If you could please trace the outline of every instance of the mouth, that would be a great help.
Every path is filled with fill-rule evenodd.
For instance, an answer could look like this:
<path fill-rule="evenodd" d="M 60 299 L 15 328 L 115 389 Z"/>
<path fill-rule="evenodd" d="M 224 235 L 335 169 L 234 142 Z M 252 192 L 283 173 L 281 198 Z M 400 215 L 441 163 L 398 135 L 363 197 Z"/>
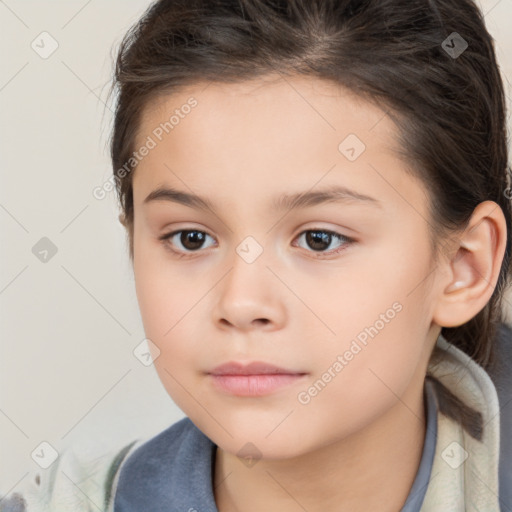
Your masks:
<path fill-rule="evenodd" d="M 269 363 L 257 362 L 253 362 L 249 364 L 244 364 L 236 362 L 230 362 L 217 367 L 208 374 L 215 388 L 224 393 L 237 396 L 260 396 L 267 395 L 289 386 L 303 379 L 308 374 L 305 372 L 292 370 L 278 367 Z"/>

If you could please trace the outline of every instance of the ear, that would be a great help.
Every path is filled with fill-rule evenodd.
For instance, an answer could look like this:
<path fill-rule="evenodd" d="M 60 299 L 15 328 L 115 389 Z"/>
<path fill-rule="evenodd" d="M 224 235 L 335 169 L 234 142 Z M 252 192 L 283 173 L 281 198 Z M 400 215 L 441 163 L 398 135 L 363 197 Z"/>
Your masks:
<path fill-rule="evenodd" d="M 441 264 L 446 266 L 446 270 L 440 283 L 440 290 L 433 316 L 433 322 L 442 327 L 457 327 L 469 321 L 481 311 L 491 298 L 496 285 L 505 251 L 507 234 L 506 221 L 502 210 L 498 204 L 492 201 L 484 201 L 476 207 L 468 225 L 461 235 L 456 240 L 455 245 L 450 252 L 448 259 Z"/>
<path fill-rule="evenodd" d="M 127 227 L 126 222 L 125 216 L 124 213 L 121 213 L 118 218 L 119 218 L 120 223 L 126 228 Z"/>

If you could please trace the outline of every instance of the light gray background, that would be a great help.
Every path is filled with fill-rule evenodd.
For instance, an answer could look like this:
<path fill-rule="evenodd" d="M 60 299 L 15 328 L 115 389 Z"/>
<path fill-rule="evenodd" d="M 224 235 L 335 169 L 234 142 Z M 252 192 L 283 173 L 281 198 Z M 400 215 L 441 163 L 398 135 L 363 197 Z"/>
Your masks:
<path fill-rule="evenodd" d="M 0 361 L 0 436 L 1 442 L 0 495 L 14 490 L 32 468 L 38 468 L 30 454 L 45 440 L 59 452 L 66 447 L 101 452 L 139 437 L 154 435 L 185 415 L 166 394 L 152 366 L 144 366 L 132 353 L 144 338 L 123 229 L 119 222 L 114 192 L 101 201 L 94 198 L 91 190 L 112 176 L 106 142 L 113 115 L 104 105 L 112 71 L 111 53 L 131 23 L 135 22 L 149 4 L 147 0 L 0 1 L 1 68 L 0 72 L 1 148 L 0 230 L 1 234 L 0 297 L 1 346 Z M 489 30 L 495 38 L 510 105 L 512 73 L 512 32 L 507 32 L 512 20 L 512 0 L 481 0 L 480 4 Z M 50 238 L 58 252 L 44 264 L 31 251 L 42 237 Z M 45 30 L 60 46 L 45 60 L 30 46 L 34 40 L 42 52 L 50 49 L 50 40 L 37 37 Z"/>

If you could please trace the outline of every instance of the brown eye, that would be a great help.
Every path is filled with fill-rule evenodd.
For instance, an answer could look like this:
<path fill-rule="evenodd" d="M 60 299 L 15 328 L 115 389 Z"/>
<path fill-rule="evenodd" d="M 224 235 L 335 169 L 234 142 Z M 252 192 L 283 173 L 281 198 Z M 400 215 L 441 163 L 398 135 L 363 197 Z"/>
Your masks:
<path fill-rule="evenodd" d="M 199 252 L 203 247 L 207 237 L 213 238 L 205 232 L 197 230 L 178 230 L 165 235 L 159 238 L 174 252 L 181 253 L 186 256 L 188 252 Z"/>
<path fill-rule="evenodd" d="M 310 247 L 315 252 L 323 254 L 337 253 L 344 249 L 348 245 L 354 241 L 354 240 L 341 234 L 327 230 L 315 229 L 311 230 L 307 230 L 301 233 L 297 239 L 305 238 L 304 239 L 308 247 Z M 325 250 L 330 247 L 334 240 L 338 240 L 340 243 L 337 248 L 327 251 Z"/>
<path fill-rule="evenodd" d="M 197 231 L 182 231 L 179 237 L 179 241 L 185 249 L 194 251 L 200 248 L 204 243 L 205 238 L 205 234 L 201 232 Z"/>

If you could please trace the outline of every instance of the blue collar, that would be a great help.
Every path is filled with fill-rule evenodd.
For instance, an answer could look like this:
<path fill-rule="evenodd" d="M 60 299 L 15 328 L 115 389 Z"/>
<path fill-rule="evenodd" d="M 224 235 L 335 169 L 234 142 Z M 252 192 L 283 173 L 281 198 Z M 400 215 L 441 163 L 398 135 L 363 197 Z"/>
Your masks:
<path fill-rule="evenodd" d="M 400 512 L 419 512 L 421 507 L 429 484 L 436 446 L 437 436 L 437 419 L 438 409 L 437 398 L 431 381 L 427 378 L 424 385 L 424 400 L 426 416 L 426 430 L 423 451 L 417 473 L 406 502 Z"/>

